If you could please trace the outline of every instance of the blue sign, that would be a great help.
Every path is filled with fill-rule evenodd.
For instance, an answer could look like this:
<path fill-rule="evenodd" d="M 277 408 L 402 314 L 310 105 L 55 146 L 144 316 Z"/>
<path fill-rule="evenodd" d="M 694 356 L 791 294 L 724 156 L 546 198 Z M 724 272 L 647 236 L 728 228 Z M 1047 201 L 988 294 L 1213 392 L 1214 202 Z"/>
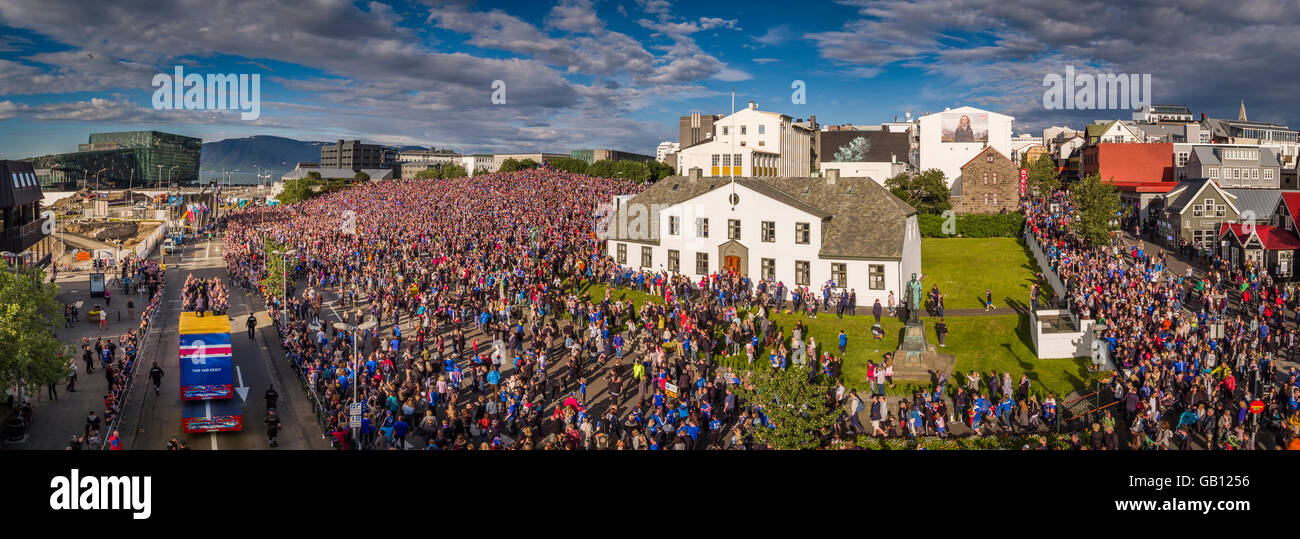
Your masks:
<path fill-rule="evenodd" d="M 182 205 L 183 201 L 183 197 L 179 196 L 169 196 L 169 205 L 174 206 L 178 206 Z"/>

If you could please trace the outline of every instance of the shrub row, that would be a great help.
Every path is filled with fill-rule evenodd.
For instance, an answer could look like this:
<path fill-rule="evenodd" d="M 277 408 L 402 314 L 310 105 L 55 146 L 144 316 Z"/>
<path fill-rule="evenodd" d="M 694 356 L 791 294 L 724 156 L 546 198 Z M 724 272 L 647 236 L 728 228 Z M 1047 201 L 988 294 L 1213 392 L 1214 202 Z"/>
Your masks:
<path fill-rule="evenodd" d="M 960 237 L 977 238 L 1000 237 L 1019 237 L 1023 227 L 1024 219 L 1023 215 L 1015 213 L 983 215 L 977 214 L 956 216 L 952 234 L 945 234 L 943 228 L 946 218 L 941 215 L 922 214 L 918 216 L 919 229 L 923 237 Z"/>

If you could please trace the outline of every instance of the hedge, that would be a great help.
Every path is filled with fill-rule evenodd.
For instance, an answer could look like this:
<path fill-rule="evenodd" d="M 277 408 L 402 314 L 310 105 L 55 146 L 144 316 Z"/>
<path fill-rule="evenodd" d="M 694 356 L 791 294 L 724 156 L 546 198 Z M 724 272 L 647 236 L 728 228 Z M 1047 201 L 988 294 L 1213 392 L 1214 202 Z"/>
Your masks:
<path fill-rule="evenodd" d="M 878 438 L 864 435 L 858 436 L 855 440 L 855 445 L 859 448 L 871 450 L 915 450 L 919 446 L 927 450 L 1021 450 L 1026 444 L 1031 449 L 1039 449 L 1041 439 L 1045 438 L 1049 448 L 1061 450 L 1070 448 L 1069 437 L 1050 433 L 1046 434 L 972 437 L 958 437 L 940 438 L 933 436 L 926 436 L 915 439 L 903 438 Z"/>
<path fill-rule="evenodd" d="M 1019 237 L 1023 228 L 1024 216 L 1015 212 L 1005 214 L 976 214 L 955 216 L 954 234 L 944 234 L 943 226 L 947 219 L 941 215 L 922 214 L 918 215 L 918 223 L 922 237 L 962 237 L 977 238 L 1000 237 Z"/>

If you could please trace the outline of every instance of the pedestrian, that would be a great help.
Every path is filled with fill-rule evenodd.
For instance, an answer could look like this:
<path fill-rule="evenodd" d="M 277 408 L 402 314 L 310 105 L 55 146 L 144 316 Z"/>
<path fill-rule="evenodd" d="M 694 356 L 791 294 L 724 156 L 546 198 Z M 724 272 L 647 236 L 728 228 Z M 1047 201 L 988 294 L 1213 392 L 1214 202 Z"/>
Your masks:
<path fill-rule="evenodd" d="M 880 301 L 878 297 L 874 302 L 872 310 L 872 313 L 875 320 L 875 324 L 880 324 L 883 311 L 883 309 Z M 891 317 L 892 315 L 892 306 L 891 307 Z"/>
<path fill-rule="evenodd" d="M 987 312 L 994 308 L 993 307 L 992 296 L 991 289 L 986 289 L 986 300 L 985 311 Z"/>
<path fill-rule="evenodd" d="M 940 347 L 946 347 L 946 337 L 948 333 L 948 329 L 943 318 L 940 318 L 938 322 L 935 325 L 935 329 L 939 344 Z"/>
<path fill-rule="evenodd" d="M 844 330 L 840 330 L 838 337 L 840 355 L 842 356 L 846 354 L 847 342 L 847 337 Z"/>

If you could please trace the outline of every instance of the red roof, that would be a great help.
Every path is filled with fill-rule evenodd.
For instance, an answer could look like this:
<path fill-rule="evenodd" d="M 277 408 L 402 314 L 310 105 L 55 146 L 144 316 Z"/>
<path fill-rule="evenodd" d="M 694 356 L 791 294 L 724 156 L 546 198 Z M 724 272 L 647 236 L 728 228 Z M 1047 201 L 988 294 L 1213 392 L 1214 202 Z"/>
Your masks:
<path fill-rule="evenodd" d="M 1084 150 L 1088 153 L 1096 155 L 1095 171 L 1090 163 L 1083 171 L 1085 175 L 1094 172 L 1099 173 L 1102 180 L 1115 183 L 1126 182 L 1176 182 L 1173 161 L 1173 143 L 1101 143 Z"/>
<path fill-rule="evenodd" d="M 1153 182 L 1123 182 L 1117 181 L 1112 184 L 1120 191 L 1143 193 L 1168 193 L 1178 186 L 1178 182 L 1155 181 Z"/>
<path fill-rule="evenodd" d="M 1281 196 L 1291 217 L 1294 226 L 1300 226 L 1300 192 L 1283 192 Z"/>
<path fill-rule="evenodd" d="M 1253 232 L 1266 250 L 1291 250 L 1300 249 L 1300 239 L 1295 234 L 1280 227 L 1268 225 L 1256 225 Z M 1220 229 L 1220 237 L 1230 230 L 1239 243 L 1245 244 L 1249 239 L 1250 234 L 1247 227 L 1252 225 L 1223 223 Z"/>

